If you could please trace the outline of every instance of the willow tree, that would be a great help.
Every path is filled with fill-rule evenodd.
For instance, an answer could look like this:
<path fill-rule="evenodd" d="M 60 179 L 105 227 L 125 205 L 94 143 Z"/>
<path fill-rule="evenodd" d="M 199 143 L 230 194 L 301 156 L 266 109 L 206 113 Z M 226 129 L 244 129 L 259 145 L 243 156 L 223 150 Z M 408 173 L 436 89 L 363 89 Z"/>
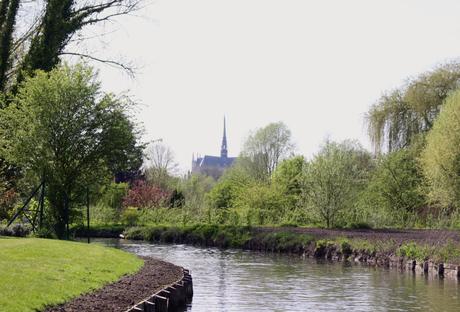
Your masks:
<path fill-rule="evenodd" d="M 450 63 L 438 67 L 432 71 L 424 73 L 416 78 L 409 81 L 403 86 L 390 92 L 385 93 L 369 111 L 366 116 L 370 138 L 376 153 L 380 153 L 382 149 L 391 152 L 411 145 L 417 137 L 424 134 L 432 128 L 435 119 L 439 113 L 441 107 L 450 93 L 458 88 L 460 84 L 460 64 L 454 63 Z"/>

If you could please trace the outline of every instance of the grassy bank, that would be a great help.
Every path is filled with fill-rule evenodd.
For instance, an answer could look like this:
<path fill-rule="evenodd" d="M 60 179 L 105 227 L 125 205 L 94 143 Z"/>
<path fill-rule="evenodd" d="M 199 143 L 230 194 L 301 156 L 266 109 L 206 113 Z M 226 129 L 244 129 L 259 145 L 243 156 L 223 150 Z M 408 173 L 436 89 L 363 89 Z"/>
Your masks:
<path fill-rule="evenodd" d="M 301 228 L 266 228 L 208 225 L 196 225 L 180 227 L 164 226 L 134 227 L 126 229 L 124 233 L 126 238 L 131 239 L 165 243 L 180 243 L 223 248 L 239 248 L 258 251 L 302 254 L 313 257 L 330 259 L 364 261 L 372 263 L 383 264 L 396 257 L 420 261 L 431 261 L 437 263 L 446 262 L 460 264 L 460 242 L 437 232 L 422 231 L 416 232 L 390 231 L 357 230 L 341 231 Z M 454 239 L 458 233 L 450 232 Z M 422 233 L 427 237 L 420 239 Z M 440 234 L 439 241 L 435 236 Z M 431 236 L 426 236 L 429 232 Z"/>
<path fill-rule="evenodd" d="M 143 261 L 133 255 L 114 249 L 107 248 L 93 244 L 89 245 L 81 243 L 31 238 L 10 238 L 0 237 L 0 303 L 1 311 L 18 312 L 43 310 L 45 306 L 59 304 L 88 291 L 99 288 L 108 283 L 118 280 L 121 276 L 138 271 L 143 266 Z"/>

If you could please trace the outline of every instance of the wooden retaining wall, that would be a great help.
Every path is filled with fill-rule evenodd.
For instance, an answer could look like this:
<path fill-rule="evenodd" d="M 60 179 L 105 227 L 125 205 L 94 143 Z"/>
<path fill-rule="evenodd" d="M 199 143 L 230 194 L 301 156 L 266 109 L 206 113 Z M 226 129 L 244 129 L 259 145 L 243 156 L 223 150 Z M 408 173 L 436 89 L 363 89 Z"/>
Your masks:
<path fill-rule="evenodd" d="M 404 257 L 388 256 L 387 258 L 379 261 L 375 259 L 371 259 L 364 257 L 357 257 L 351 260 L 358 263 L 362 263 L 375 266 L 380 266 L 396 268 L 403 270 L 411 271 L 418 274 L 433 277 L 446 278 L 456 280 L 460 282 L 460 266 L 456 264 L 445 263 L 441 262 L 434 262 L 430 260 L 425 261 L 421 261 L 411 260 Z"/>
<path fill-rule="evenodd" d="M 141 311 L 148 312 L 168 312 L 175 311 L 181 307 L 185 307 L 187 303 L 190 303 L 193 295 L 193 286 L 192 277 L 189 270 L 183 268 L 183 278 L 159 291 L 148 298 L 138 303 L 125 312 L 137 312 Z"/>

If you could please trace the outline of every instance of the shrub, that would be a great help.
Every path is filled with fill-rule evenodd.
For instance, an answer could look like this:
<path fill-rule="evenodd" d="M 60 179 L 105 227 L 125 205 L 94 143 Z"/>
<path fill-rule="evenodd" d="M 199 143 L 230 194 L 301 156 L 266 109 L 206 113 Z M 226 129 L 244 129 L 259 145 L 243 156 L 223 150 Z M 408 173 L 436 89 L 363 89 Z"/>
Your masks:
<path fill-rule="evenodd" d="M 121 220 L 123 224 L 125 224 L 129 226 L 132 226 L 137 225 L 139 218 L 139 213 L 137 209 L 135 208 L 126 208 L 123 212 L 121 216 Z"/>
<path fill-rule="evenodd" d="M 133 187 L 129 190 L 127 195 L 123 198 L 123 206 L 126 207 L 149 208 L 162 206 L 169 202 L 171 194 L 170 192 L 161 188 L 157 186 L 147 184 L 144 180 L 139 180 L 134 183 Z"/>
<path fill-rule="evenodd" d="M 0 225 L 0 236 L 7 236 L 24 237 L 28 236 L 31 232 L 32 231 L 32 227 L 28 224 L 23 224 L 17 223 L 9 227 L 3 226 Z"/>

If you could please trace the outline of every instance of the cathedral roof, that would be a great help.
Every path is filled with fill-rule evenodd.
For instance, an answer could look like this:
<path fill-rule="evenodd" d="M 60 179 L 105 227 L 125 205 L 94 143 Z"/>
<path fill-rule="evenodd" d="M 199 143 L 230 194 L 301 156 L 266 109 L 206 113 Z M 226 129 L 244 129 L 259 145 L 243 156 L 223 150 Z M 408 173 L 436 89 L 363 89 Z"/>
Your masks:
<path fill-rule="evenodd" d="M 200 167 L 227 167 L 231 166 L 236 158 L 237 157 L 223 157 L 206 155 L 202 158 L 199 158 L 197 161 Z"/>

